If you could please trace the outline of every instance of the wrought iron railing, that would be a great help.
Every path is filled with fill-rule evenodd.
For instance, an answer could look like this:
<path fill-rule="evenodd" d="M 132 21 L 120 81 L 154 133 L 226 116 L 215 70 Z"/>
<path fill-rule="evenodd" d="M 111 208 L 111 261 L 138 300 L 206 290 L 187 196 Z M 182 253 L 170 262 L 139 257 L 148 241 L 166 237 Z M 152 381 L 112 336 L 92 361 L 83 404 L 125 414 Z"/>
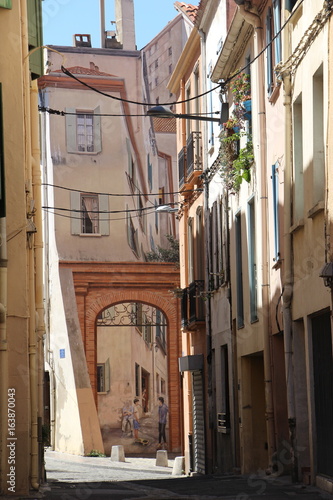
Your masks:
<path fill-rule="evenodd" d="M 186 147 L 187 169 L 187 176 L 189 177 L 192 173 L 194 171 L 202 170 L 202 165 L 201 142 L 201 132 L 191 132 L 187 140 Z"/>
<path fill-rule="evenodd" d="M 179 181 L 179 188 L 181 188 L 184 186 L 186 177 L 186 148 L 184 147 L 178 154 L 178 161 Z"/>

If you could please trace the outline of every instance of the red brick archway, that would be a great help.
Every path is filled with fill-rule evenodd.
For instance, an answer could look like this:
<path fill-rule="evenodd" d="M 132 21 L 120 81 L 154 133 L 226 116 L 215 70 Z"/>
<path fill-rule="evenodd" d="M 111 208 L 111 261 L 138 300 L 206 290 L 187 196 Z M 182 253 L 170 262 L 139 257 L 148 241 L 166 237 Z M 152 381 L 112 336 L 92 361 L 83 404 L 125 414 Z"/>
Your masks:
<path fill-rule="evenodd" d="M 97 400 L 96 381 L 97 347 L 97 338 L 96 321 L 98 313 L 113 304 L 125 302 L 142 302 L 153 306 L 161 310 L 167 319 L 168 327 L 167 345 L 168 349 L 169 399 L 169 412 L 170 432 L 169 439 L 170 449 L 174 451 L 180 451 L 182 446 L 181 430 L 182 430 L 181 400 L 178 365 L 178 359 L 181 355 L 180 320 L 180 303 L 169 290 L 179 287 L 179 273 L 174 264 L 166 263 L 131 263 L 123 262 L 117 263 L 85 262 L 61 262 L 60 267 L 71 268 L 72 271 L 80 325 L 86 357 L 88 371 L 95 400 Z"/>

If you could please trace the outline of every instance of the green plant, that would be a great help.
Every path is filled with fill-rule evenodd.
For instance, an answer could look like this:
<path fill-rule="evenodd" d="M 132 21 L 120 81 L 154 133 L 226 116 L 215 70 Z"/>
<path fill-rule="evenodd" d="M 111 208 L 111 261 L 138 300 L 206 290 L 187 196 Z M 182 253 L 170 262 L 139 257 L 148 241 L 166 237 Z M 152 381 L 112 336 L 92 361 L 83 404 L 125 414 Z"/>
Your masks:
<path fill-rule="evenodd" d="M 229 192 L 237 192 L 243 180 L 250 183 L 251 177 L 251 168 L 254 162 L 253 145 L 251 136 L 245 130 L 245 120 L 244 116 L 246 111 L 243 102 L 251 98 L 250 75 L 243 73 L 239 73 L 231 83 L 230 88 L 234 103 L 234 108 L 232 113 L 228 120 L 223 124 L 223 129 L 220 135 L 220 148 L 219 157 L 221 164 L 220 173 Z M 246 143 L 244 147 L 240 149 L 240 144 L 241 138 L 246 138 Z"/>
<path fill-rule="evenodd" d="M 246 73 L 241 72 L 233 79 L 230 85 L 230 89 L 232 93 L 235 106 L 239 105 L 246 100 L 251 99 L 251 88 L 250 75 Z"/>
<path fill-rule="evenodd" d="M 106 457 L 106 455 L 104 453 L 100 452 L 97 450 L 92 450 L 85 456 L 90 457 Z"/>
<path fill-rule="evenodd" d="M 158 245 L 157 250 L 152 251 L 145 254 L 146 260 L 149 262 L 171 262 L 179 264 L 179 241 L 175 239 L 172 235 L 168 234 L 166 237 L 169 243 L 168 248 L 163 248 Z"/>

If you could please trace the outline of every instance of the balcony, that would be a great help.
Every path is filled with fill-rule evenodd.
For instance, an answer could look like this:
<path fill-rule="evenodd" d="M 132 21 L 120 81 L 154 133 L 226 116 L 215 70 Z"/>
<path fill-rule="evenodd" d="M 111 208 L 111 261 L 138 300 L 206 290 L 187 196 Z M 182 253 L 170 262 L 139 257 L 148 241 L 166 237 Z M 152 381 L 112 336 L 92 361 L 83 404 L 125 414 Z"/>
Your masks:
<path fill-rule="evenodd" d="M 178 156 L 179 184 L 179 190 L 192 189 L 197 178 L 202 172 L 202 155 L 201 132 L 191 132 L 187 140 L 186 145 L 179 153 Z"/>
<path fill-rule="evenodd" d="M 202 155 L 201 136 L 201 132 L 191 132 L 187 140 L 186 146 L 187 168 L 187 182 L 189 183 L 202 173 Z"/>
<path fill-rule="evenodd" d="M 200 324 L 202 325 L 205 321 L 205 316 L 204 301 L 201 293 L 204 289 L 204 280 L 194 280 L 187 288 L 183 289 L 183 293 L 181 301 L 181 325 L 184 329 L 189 330 L 197 328 Z"/>

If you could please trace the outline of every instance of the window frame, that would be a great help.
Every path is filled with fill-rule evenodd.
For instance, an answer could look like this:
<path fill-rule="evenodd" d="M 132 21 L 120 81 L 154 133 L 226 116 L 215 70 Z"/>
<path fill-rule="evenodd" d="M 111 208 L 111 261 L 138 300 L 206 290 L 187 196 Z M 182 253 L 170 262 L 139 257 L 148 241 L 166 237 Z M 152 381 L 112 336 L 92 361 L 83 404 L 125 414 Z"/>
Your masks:
<path fill-rule="evenodd" d="M 65 109 L 66 115 L 65 119 L 66 121 L 66 144 L 67 152 L 72 154 L 87 155 L 98 155 L 102 150 L 101 118 L 100 106 L 97 106 L 94 110 L 90 109 L 68 108 Z M 93 151 L 80 151 L 78 141 L 78 117 L 83 115 L 92 116 L 92 123 Z"/>

